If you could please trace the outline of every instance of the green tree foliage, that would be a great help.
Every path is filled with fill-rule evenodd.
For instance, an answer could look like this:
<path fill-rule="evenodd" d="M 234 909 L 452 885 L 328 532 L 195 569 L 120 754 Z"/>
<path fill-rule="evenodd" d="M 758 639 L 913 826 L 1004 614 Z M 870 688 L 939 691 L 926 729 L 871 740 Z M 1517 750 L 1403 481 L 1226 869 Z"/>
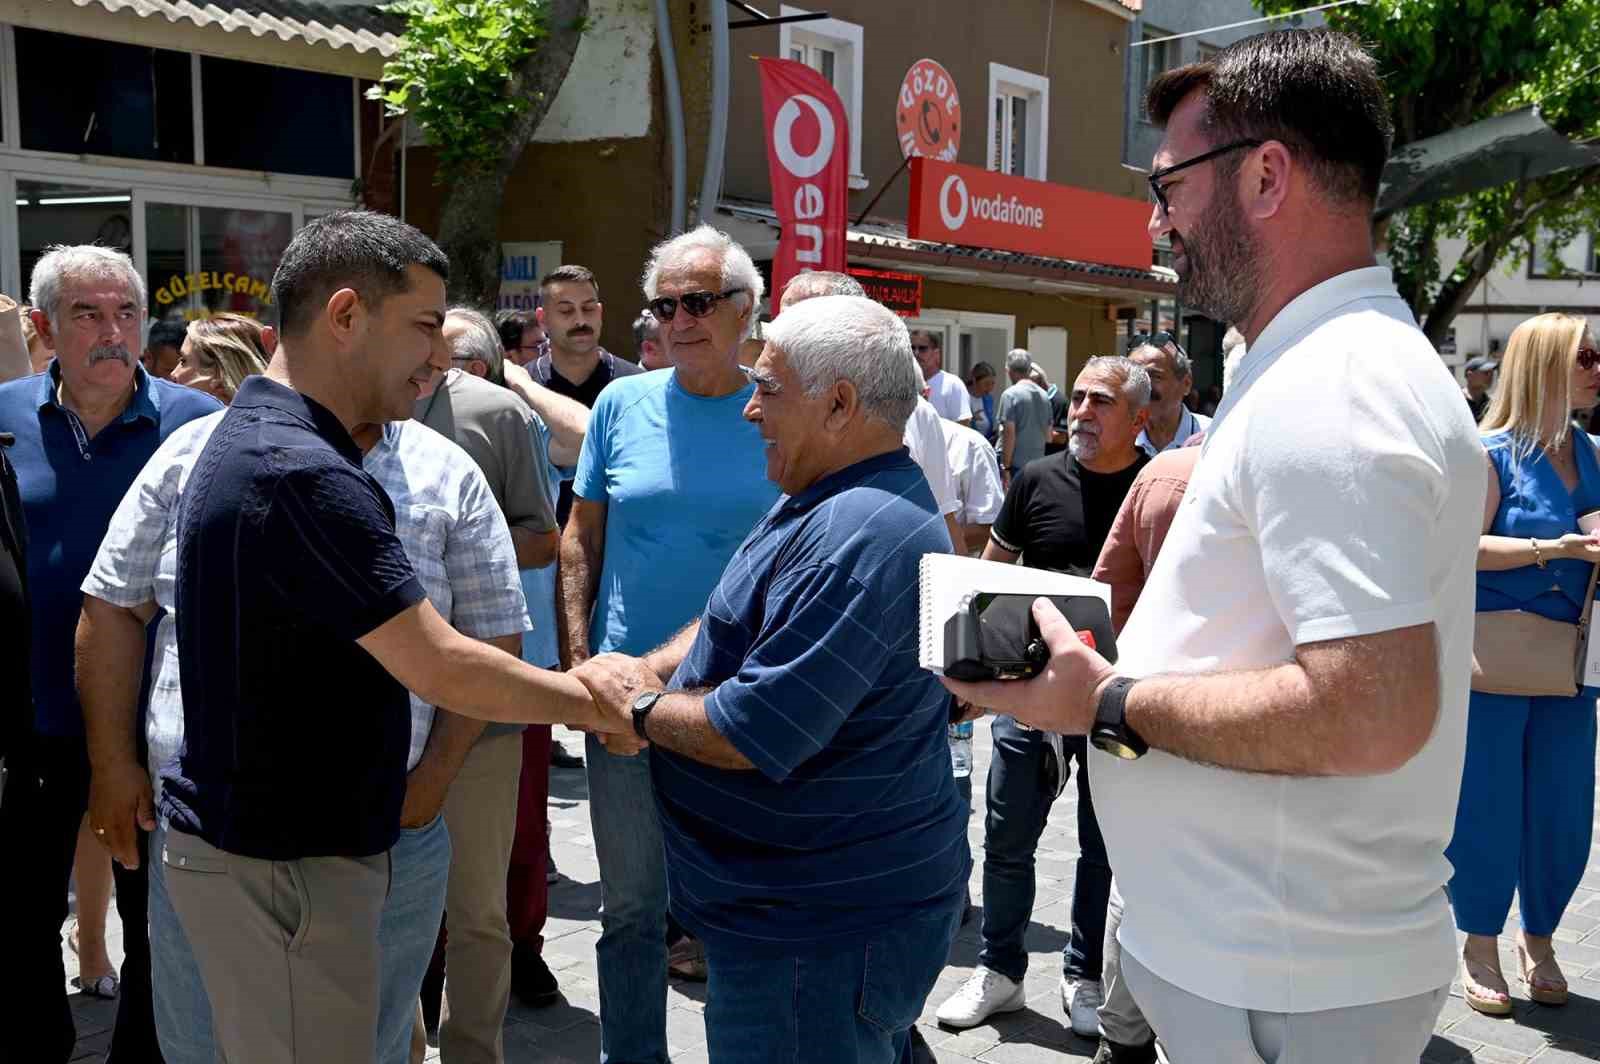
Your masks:
<path fill-rule="evenodd" d="M 386 63 L 380 84 L 369 90 L 368 97 L 383 101 L 388 116 L 410 115 L 424 130 L 438 153 L 440 181 L 498 166 L 502 145 L 517 118 L 533 101 L 510 91 L 515 71 L 547 35 L 545 4 L 540 0 L 481 0 L 475 3 L 455 3 L 448 0 L 398 0 L 384 9 L 405 18 L 407 26 L 395 55 Z"/>
<path fill-rule="evenodd" d="M 1377 57 L 1391 101 L 1396 147 L 1535 103 L 1547 122 L 1578 141 L 1600 136 L 1600 49 L 1594 44 L 1600 28 L 1600 0 L 1374 0 L 1324 12 L 1328 25 L 1360 38 Z M 1504 185 L 1477 193 L 1408 209 L 1387 220 L 1387 244 L 1400 289 L 1433 341 L 1443 340 L 1451 322 L 1496 263 L 1525 261 L 1535 234 L 1542 234 L 1541 254 L 1600 224 L 1600 168 Z M 1448 273 L 1438 257 L 1438 240 L 1444 237 L 1464 238 L 1468 247 Z M 1299 0 L 1256 0 L 1265 13 L 1285 12 L 1304 6 Z"/>
<path fill-rule="evenodd" d="M 389 116 L 408 114 L 421 125 L 437 158 L 436 181 L 445 187 L 437 240 L 451 259 L 450 299 L 492 309 L 498 297 L 500 277 L 499 218 L 506 182 L 564 81 L 588 22 L 589 0 L 398 0 L 386 9 L 404 15 L 407 25 L 395 55 L 386 63 L 380 83 L 368 95 L 383 102 Z"/>

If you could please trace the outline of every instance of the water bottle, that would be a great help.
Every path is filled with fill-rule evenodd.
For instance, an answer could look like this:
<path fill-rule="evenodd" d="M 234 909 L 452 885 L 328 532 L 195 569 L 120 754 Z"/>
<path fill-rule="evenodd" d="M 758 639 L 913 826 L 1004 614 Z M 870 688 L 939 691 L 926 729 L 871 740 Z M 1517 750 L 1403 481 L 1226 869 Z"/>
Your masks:
<path fill-rule="evenodd" d="M 973 723 L 969 721 L 948 725 L 948 735 L 954 776 L 959 779 L 969 777 L 972 771 L 973 759 L 972 749 Z"/>

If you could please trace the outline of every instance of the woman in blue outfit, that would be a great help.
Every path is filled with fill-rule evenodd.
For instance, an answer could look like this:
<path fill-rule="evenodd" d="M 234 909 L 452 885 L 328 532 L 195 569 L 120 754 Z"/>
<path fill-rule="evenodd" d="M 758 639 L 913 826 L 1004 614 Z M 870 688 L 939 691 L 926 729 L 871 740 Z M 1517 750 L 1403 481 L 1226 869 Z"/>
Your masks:
<path fill-rule="evenodd" d="M 1495 940 L 1504 926 L 1514 890 L 1519 894 L 1522 927 L 1517 939 L 1520 977 L 1532 1001 L 1564 1005 L 1568 989 L 1550 939 L 1585 870 L 1593 824 L 1597 688 L 1586 687 L 1575 697 L 1517 697 L 1473 692 L 1470 697 L 1465 763 L 1454 835 L 1446 854 L 1455 870 L 1449 889 L 1457 925 L 1466 934 L 1462 968 L 1466 1002 L 1482 1013 L 1502 1016 L 1512 1011 L 1509 991 L 1499 963 Z M 1520 609 L 1569 623 L 1579 620 L 1593 562 L 1600 561 L 1600 538 L 1578 533 L 1577 514 L 1600 505 L 1600 462 L 1590 438 L 1571 429 L 1570 410 L 1591 408 L 1600 394 L 1600 355 L 1585 318 L 1546 313 L 1524 323 L 1512 334 L 1501 368 L 1501 383 L 1481 425 L 1489 466 L 1485 521 L 1479 549 L 1476 610 Z"/>

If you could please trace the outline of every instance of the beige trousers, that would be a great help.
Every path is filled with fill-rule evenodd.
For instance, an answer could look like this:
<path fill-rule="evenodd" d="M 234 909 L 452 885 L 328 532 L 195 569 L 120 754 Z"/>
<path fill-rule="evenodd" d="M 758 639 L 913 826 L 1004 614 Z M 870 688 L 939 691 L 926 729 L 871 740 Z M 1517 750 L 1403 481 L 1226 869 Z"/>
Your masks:
<path fill-rule="evenodd" d="M 380 969 L 377 931 L 389 884 L 389 856 L 309 858 L 291 861 L 268 861 L 224 852 L 195 836 L 169 830 L 162 856 L 169 895 L 195 956 L 212 1010 L 215 1042 L 220 1058 L 232 1064 L 339 1064 L 375 1058 Z"/>
<path fill-rule="evenodd" d="M 503 1030 L 510 992 L 512 944 L 506 915 L 506 878 L 515 832 L 522 753 L 522 734 L 512 733 L 480 741 L 468 755 L 447 796 L 442 814 L 451 833 L 452 853 L 446 899 L 446 979 L 440 1026 L 440 1054 L 444 1064 L 503 1064 Z"/>

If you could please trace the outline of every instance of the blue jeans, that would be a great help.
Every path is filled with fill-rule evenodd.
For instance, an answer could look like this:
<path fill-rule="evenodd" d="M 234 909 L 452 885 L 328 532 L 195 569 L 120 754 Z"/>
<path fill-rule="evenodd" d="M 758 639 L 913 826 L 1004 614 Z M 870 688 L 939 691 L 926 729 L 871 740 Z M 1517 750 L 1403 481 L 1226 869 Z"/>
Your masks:
<path fill-rule="evenodd" d="M 611 755 L 593 735 L 586 737 L 586 765 L 592 824 L 602 895 L 601 934 L 595 948 L 599 980 L 602 1064 L 667 1064 L 666 1026 L 666 921 L 668 894 L 662 836 L 652 788 L 648 750 L 633 757 Z"/>
<path fill-rule="evenodd" d="M 435 948 L 444 909 L 452 848 L 449 833 L 442 815 L 419 829 L 403 829 L 391 852 L 391 879 L 389 893 L 381 913 L 379 928 L 381 975 L 377 1040 L 378 1064 L 408 1064 L 421 984 Z"/>
<path fill-rule="evenodd" d="M 708 981 L 705 1014 L 709 1056 L 720 1064 L 911 1064 L 910 1030 L 943 968 L 959 922 L 960 905 L 946 902 L 937 910 L 900 920 L 866 937 L 788 952 L 753 952 L 706 943 Z"/>
<path fill-rule="evenodd" d="M 1528 698 L 1474 692 L 1470 695 L 1464 768 L 1453 838 L 1445 853 L 1455 870 L 1448 889 L 1458 929 L 1469 934 L 1499 935 L 1515 891 L 1519 895 L 1522 927 L 1532 936 L 1552 935 L 1582 878 L 1589 859 L 1594 817 L 1596 731 L 1596 702 L 1594 696 Z"/>
<path fill-rule="evenodd" d="M 1054 760 L 1043 733 L 1021 727 L 1009 716 L 995 716 L 992 726 L 993 752 L 988 778 L 980 964 L 1019 982 L 1027 972 L 1028 956 L 1024 942 L 1035 899 L 1035 852 L 1054 800 Z M 1063 952 L 1063 973 L 1068 979 L 1101 980 L 1104 932 L 1111 874 L 1086 775 L 1087 746 L 1085 737 L 1066 738 L 1067 761 L 1077 760 L 1079 858 L 1076 863 L 1070 938 Z"/>
<path fill-rule="evenodd" d="M 380 920 L 382 971 L 378 1040 L 380 1064 L 404 1064 L 408 1061 L 411 1032 L 421 981 L 433 948 L 443 908 L 450 853 L 449 835 L 441 817 L 418 830 L 403 830 L 391 854 L 391 886 Z M 215 1057 L 211 1008 L 195 958 L 167 891 L 161 854 L 167 833 L 164 823 L 151 835 L 149 870 L 149 920 L 156 1029 L 166 1064 L 213 1064 Z"/>

